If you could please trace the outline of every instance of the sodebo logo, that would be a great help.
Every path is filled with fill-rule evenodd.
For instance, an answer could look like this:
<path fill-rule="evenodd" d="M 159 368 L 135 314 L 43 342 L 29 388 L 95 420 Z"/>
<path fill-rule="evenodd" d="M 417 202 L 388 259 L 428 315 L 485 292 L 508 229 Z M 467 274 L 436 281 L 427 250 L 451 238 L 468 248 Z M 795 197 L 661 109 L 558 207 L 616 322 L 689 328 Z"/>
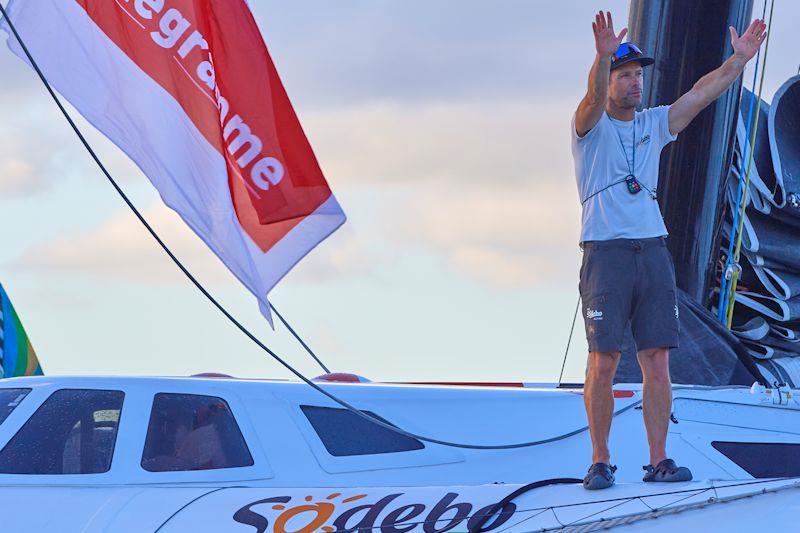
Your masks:
<path fill-rule="evenodd" d="M 424 503 L 415 502 L 400 505 L 395 501 L 406 495 L 402 493 L 387 494 L 373 503 L 362 503 L 367 494 L 345 497 L 337 491 L 321 501 L 314 501 L 313 496 L 306 496 L 301 503 L 289 505 L 293 498 L 287 495 L 266 498 L 251 502 L 236 511 L 232 517 L 236 522 L 256 528 L 254 533 L 265 533 L 272 522 L 272 530 L 276 533 L 290 533 L 380 531 L 384 533 L 410 532 L 418 529 L 427 533 L 439 533 L 472 530 L 478 526 L 496 505 L 492 504 L 476 509 L 472 503 L 457 501 L 460 495 L 449 491 L 436 502 Z M 518 507 L 510 501 L 481 527 L 481 532 L 492 531 L 506 524 L 514 515 Z M 358 500 L 359 505 L 350 505 Z"/>
<path fill-rule="evenodd" d="M 603 312 L 598 310 L 594 310 L 590 308 L 586 308 L 586 315 L 587 319 L 600 320 L 604 319 L 603 318 Z"/>

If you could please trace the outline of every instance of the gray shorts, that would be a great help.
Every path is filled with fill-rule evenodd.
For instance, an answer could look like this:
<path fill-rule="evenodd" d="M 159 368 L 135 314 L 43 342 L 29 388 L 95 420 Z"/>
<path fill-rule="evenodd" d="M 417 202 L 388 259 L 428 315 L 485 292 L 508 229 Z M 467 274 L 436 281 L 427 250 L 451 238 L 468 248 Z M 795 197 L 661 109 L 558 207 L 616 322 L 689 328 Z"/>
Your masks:
<path fill-rule="evenodd" d="M 582 300 L 582 314 L 584 319 L 589 351 L 620 352 L 626 325 L 630 323 L 633 336 L 638 350 L 653 348 L 677 348 L 679 328 L 678 312 L 674 266 L 664 237 L 645 239 L 618 239 L 606 241 L 587 241 L 582 244 L 584 251 L 579 287 Z"/>

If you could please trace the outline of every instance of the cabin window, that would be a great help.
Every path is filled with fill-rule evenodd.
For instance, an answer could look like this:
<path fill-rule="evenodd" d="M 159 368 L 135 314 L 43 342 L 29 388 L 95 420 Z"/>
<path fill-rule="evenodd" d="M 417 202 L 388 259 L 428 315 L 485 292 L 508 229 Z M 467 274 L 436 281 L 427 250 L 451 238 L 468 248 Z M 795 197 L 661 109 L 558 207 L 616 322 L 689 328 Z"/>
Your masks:
<path fill-rule="evenodd" d="M 424 448 L 424 444 L 418 440 L 398 433 L 373 423 L 345 409 L 302 405 L 300 408 L 313 427 L 326 449 L 331 455 L 336 457 L 390 453 L 419 450 Z M 369 411 L 364 412 L 369 415 L 390 425 L 385 419 Z"/>
<path fill-rule="evenodd" d="M 727 442 L 715 441 L 711 443 L 713 447 L 755 478 L 765 478 L 796 477 L 800 476 L 800 444 L 794 443 L 734 442 Z"/>
<path fill-rule="evenodd" d="M 207 470 L 250 466 L 254 464 L 245 440 L 227 403 L 221 398 L 209 396 L 161 393 L 155 396 L 151 413 L 141 465 L 146 470 L 152 472 Z"/>
<path fill-rule="evenodd" d="M 6 419 L 23 400 L 32 389 L 28 389 L 17 388 L 15 389 L 0 389 L 0 424 L 2 424 Z"/>
<path fill-rule="evenodd" d="M 0 452 L 0 473 L 53 475 L 64 474 L 93 474 L 107 472 L 110 468 L 124 396 L 124 392 L 107 390 L 85 390 L 63 389 L 53 393 L 36 411 Z"/>

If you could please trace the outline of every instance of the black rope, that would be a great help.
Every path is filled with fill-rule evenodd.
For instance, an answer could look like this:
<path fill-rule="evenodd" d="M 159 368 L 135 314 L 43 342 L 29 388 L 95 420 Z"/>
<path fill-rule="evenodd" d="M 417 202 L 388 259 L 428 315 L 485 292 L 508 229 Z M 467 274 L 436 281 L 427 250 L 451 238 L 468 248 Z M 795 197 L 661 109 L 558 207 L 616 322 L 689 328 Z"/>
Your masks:
<path fill-rule="evenodd" d="M 183 505 L 169 516 L 153 533 L 158 533 L 162 530 L 164 526 L 185 509 L 199 500 L 207 496 L 219 491 L 226 490 L 228 487 L 223 486 L 203 493 L 190 500 Z"/>
<path fill-rule="evenodd" d="M 527 442 L 503 445 L 477 445 L 453 442 L 427 437 L 406 431 L 363 412 L 344 400 L 327 391 L 312 381 L 284 360 L 256 337 L 221 305 L 188 270 L 161 239 L 116 182 L 87 141 L 57 97 L 49 82 L 42 72 L 8 16 L 5 8 L 0 1 L 0 14 L 4 17 L 30 63 L 49 93 L 76 134 L 97 165 L 120 196 L 143 225 L 164 251 L 196 288 L 233 324 L 253 342 L 294 375 L 315 390 L 359 417 L 398 434 L 425 442 L 458 448 L 484 450 L 493 450 L 512 449 L 536 446 L 562 440 L 586 431 L 588 426 L 551 438 Z M 640 399 L 615 412 L 614 417 L 642 403 Z"/>
<path fill-rule="evenodd" d="M 656 511 L 657 508 L 654 508 L 652 507 L 644 501 L 644 497 L 640 496 L 641 497 L 637 497 L 638 501 L 639 501 L 651 511 Z"/>
<path fill-rule="evenodd" d="M 561 521 L 556 513 L 554 506 L 549 508 L 554 518 L 559 524 L 562 528 L 566 525 L 562 522 Z"/>
<path fill-rule="evenodd" d="M 316 355 L 311 349 L 284 318 L 274 305 L 275 304 L 270 303 L 270 307 L 274 313 L 278 316 L 279 319 L 294 337 L 321 367 L 327 374 L 331 372 L 328 368 Z"/>
<path fill-rule="evenodd" d="M 613 182 L 610 184 L 591 194 L 585 198 L 581 201 L 581 205 L 585 204 L 589 200 L 612 187 L 625 182 L 628 178 L 623 178 L 623 179 Z"/>
<path fill-rule="evenodd" d="M 580 202 L 582 206 L 589 200 L 612 187 L 627 182 L 627 176 L 626 178 L 616 181 L 610 184 L 591 194 Z M 638 180 L 635 181 L 644 188 L 650 195 L 653 200 L 657 200 L 657 193 Z"/>
<path fill-rule="evenodd" d="M 481 532 L 484 525 L 499 512 L 502 514 L 502 510 L 510 503 L 518 497 L 532 490 L 546 486 L 562 484 L 573 484 L 582 483 L 582 480 L 574 478 L 556 478 L 552 479 L 542 480 L 525 485 L 517 489 L 505 497 L 489 509 L 489 511 L 468 530 L 468 533 L 477 533 Z"/>
<path fill-rule="evenodd" d="M 569 335 L 565 351 L 561 369 L 558 380 L 558 385 L 562 384 L 562 380 L 568 355 L 572 337 L 574 333 L 574 328 L 578 312 L 580 305 L 581 297 L 579 295 L 573 317 Z"/>

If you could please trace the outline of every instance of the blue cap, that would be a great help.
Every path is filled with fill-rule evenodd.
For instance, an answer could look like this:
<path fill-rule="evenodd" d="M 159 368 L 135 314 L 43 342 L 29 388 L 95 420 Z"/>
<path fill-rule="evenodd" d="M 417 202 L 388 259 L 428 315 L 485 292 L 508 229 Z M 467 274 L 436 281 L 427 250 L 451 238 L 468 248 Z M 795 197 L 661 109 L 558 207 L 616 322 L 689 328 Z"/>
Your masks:
<path fill-rule="evenodd" d="M 611 71 L 621 66 L 630 62 L 637 61 L 644 67 L 655 63 L 654 59 L 645 55 L 637 46 L 629 42 L 619 44 L 618 50 L 612 55 Z"/>

